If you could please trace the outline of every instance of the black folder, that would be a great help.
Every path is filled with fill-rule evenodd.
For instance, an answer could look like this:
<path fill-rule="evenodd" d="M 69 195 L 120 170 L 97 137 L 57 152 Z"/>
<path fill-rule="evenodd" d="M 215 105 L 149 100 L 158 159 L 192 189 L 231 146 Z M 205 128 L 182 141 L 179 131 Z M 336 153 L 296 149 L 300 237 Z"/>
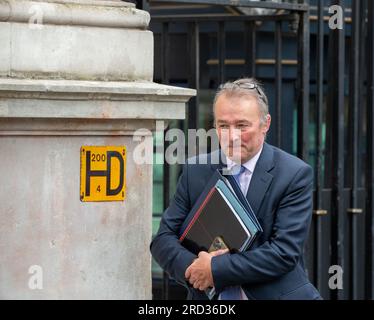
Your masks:
<path fill-rule="evenodd" d="M 243 251 L 249 248 L 262 231 L 262 229 L 257 219 L 246 198 L 241 191 L 239 186 L 233 176 L 229 175 L 224 176 L 221 171 L 216 170 L 182 225 L 180 235 L 180 240 L 182 245 L 197 255 L 201 251 L 211 251 L 217 241 L 217 239 L 223 241 L 227 248 L 233 251 Z"/>
<path fill-rule="evenodd" d="M 197 255 L 201 251 L 212 251 L 227 247 L 232 252 L 238 251 L 241 252 L 247 250 L 262 231 L 261 225 L 259 223 L 256 216 L 246 198 L 240 189 L 240 187 L 232 175 L 228 175 L 224 176 L 220 170 L 216 170 L 196 202 L 182 225 L 180 232 L 179 239 L 184 247 Z M 214 288 L 206 290 L 207 295 L 211 300 L 215 294 Z"/>

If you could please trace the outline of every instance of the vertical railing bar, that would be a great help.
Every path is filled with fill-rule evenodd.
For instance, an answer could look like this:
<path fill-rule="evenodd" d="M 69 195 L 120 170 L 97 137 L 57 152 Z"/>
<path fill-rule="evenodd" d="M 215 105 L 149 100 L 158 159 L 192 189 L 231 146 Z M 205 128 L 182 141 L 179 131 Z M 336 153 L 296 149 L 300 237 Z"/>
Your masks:
<path fill-rule="evenodd" d="M 309 11 L 302 14 L 303 20 L 303 75 L 302 79 L 303 83 L 302 89 L 303 101 L 303 136 L 304 140 L 303 149 L 303 159 L 308 162 L 309 158 L 309 116 L 310 82 L 310 63 L 309 59 L 310 49 L 310 40 Z M 303 2 L 306 3 L 306 1 Z"/>
<path fill-rule="evenodd" d="M 256 25 L 254 21 L 252 21 L 252 39 L 251 37 L 252 43 L 251 49 L 252 53 L 251 54 L 253 58 L 252 57 L 251 66 L 251 71 L 252 77 L 256 77 L 256 58 L 257 60 L 256 52 L 257 48 L 256 41 Z"/>
<path fill-rule="evenodd" d="M 350 158 L 350 168 L 349 173 L 352 177 L 351 182 L 351 208 L 357 208 L 358 203 L 357 199 L 358 177 L 358 132 L 359 96 L 359 42 L 360 20 L 360 0 L 356 0 L 352 2 L 352 28 L 351 39 L 352 43 L 351 47 L 350 78 L 350 102 L 348 127 L 351 147 Z M 351 220 L 351 272 L 350 277 L 352 298 L 357 300 L 358 294 L 358 274 L 357 235 L 357 215 L 352 212 L 350 222 Z"/>
<path fill-rule="evenodd" d="M 218 78 L 219 80 L 219 84 L 220 84 L 224 83 L 226 78 L 225 72 L 225 68 L 226 48 L 225 25 L 225 21 L 219 21 L 218 26 L 218 47 L 219 67 L 219 71 L 218 69 L 219 74 Z"/>
<path fill-rule="evenodd" d="M 316 120 L 316 138 L 317 160 L 315 173 L 316 189 L 316 201 L 315 206 L 317 210 L 322 210 L 322 190 L 323 186 L 322 163 L 323 152 L 322 147 L 323 102 L 324 74 L 324 65 L 324 0 L 318 0 L 318 22 L 317 45 L 317 97 Z M 322 263 L 322 216 L 316 215 L 315 217 L 316 221 L 316 232 L 315 236 L 316 240 L 315 257 L 316 257 L 315 264 L 315 269 L 316 271 L 315 276 L 317 288 L 320 290 L 322 289 L 322 275 L 324 271 Z"/>
<path fill-rule="evenodd" d="M 367 286 L 366 289 L 367 299 L 374 299 L 374 265 L 373 261 L 374 257 L 374 206 L 373 202 L 374 200 L 374 172 L 373 168 L 374 158 L 374 83 L 374 32 L 373 28 L 374 20 L 374 1 L 368 0 L 368 19 L 367 23 L 368 33 L 367 41 L 368 80 L 367 89 L 368 87 L 367 98 L 367 152 L 366 175 L 366 185 L 367 189 L 366 204 L 366 233 L 367 237 L 366 241 L 368 246 L 366 255 L 368 259 L 366 263 L 366 273 L 367 277 L 366 282 Z"/>
<path fill-rule="evenodd" d="M 360 63 L 359 72 L 360 76 L 359 77 L 359 113 L 358 117 L 359 125 L 358 139 L 359 161 L 358 173 L 361 178 L 365 176 L 364 165 L 366 159 L 363 155 L 366 148 L 364 137 L 366 130 L 366 126 L 362 124 L 366 123 L 366 112 L 367 98 L 366 94 L 367 84 L 367 74 L 368 68 L 366 56 L 367 50 L 365 50 L 365 45 L 367 37 L 367 0 L 361 0 L 360 15 L 360 20 L 359 43 L 364 46 L 359 50 L 360 55 L 359 59 Z M 362 248 L 359 244 L 360 250 L 360 261 L 362 264 L 359 271 L 360 287 L 359 285 L 360 295 L 358 299 L 365 298 L 366 294 L 365 290 L 366 276 L 365 270 L 366 250 L 367 243 L 364 232 L 364 243 Z M 367 189 L 364 182 L 359 177 L 359 187 L 362 188 L 365 197 Z M 366 212 L 365 204 L 362 204 L 364 212 L 364 218 L 361 218 L 361 224 L 365 224 L 361 228 L 366 226 L 365 222 Z"/>
<path fill-rule="evenodd" d="M 169 67 L 168 62 L 170 61 L 169 57 L 170 53 L 169 46 L 170 48 L 169 37 L 169 23 L 167 22 L 163 22 L 162 25 L 162 32 L 161 36 L 162 50 L 161 58 L 162 78 L 162 83 L 165 84 L 169 84 L 170 79 L 169 72 Z"/>
<path fill-rule="evenodd" d="M 248 21 L 244 21 L 243 25 L 244 33 L 243 31 L 244 51 L 244 56 L 245 62 L 244 69 L 244 73 L 246 77 L 251 77 L 251 74 L 250 65 L 253 58 L 251 55 L 251 29 L 250 22 Z"/>
<path fill-rule="evenodd" d="M 307 162 L 308 162 L 309 148 L 309 137 L 308 133 L 309 119 L 309 98 L 310 64 L 309 52 L 310 46 L 309 41 L 310 37 L 309 30 L 309 10 L 303 13 L 299 13 L 298 20 L 297 45 L 298 45 L 297 56 L 298 65 L 297 72 L 298 95 L 297 108 L 297 156 Z"/>
<path fill-rule="evenodd" d="M 367 15 L 367 0 L 360 0 L 360 23 L 359 38 L 359 42 L 362 46 L 359 51 L 359 74 L 360 72 L 359 81 L 359 102 L 358 102 L 360 106 L 359 111 L 359 123 L 363 124 L 366 118 L 364 114 L 365 110 L 366 101 L 366 80 L 367 66 L 367 62 L 365 58 L 366 52 L 364 45 L 367 37 L 366 31 Z M 359 152 L 361 161 L 359 163 L 359 174 L 364 175 L 363 168 L 363 163 L 366 159 L 362 156 L 363 154 L 363 150 L 365 150 L 365 146 L 363 143 L 363 135 L 365 126 L 359 125 L 358 141 L 359 139 L 358 148 Z M 359 186 L 365 188 L 364 183 Z"/>
<path fill-rule="evenodd" d="M 190 62 L 190 66 L 189 87 L 199 90 L 199 77 L 200 73 L 199 68 L 200 68 L 199 64 L 200 58 L 199 49 L 199 23 L 196 21 L 189 23 L 189 40 Z M 198 110 L 199 100 L 198 95 L 190 99 L 188 110 L 188 129 L 196 129 L 198 124 Z"/>
<path fill-rule="evenodd" d="M 334 49 L 334 59 L 330 62 L 333 66 L 333 71 L 331 74 L 331 86 L 332 98 L 330 108 L 333 108 L 332 129 L 333 144 L 332 157 L 333 200 L 332 205 L 333 211 L 331 216 L 332 224 L 332 240 L 332 244 L 333 263 L 344 268 L 345 264 L 344 249 L 344 216 L 345 216 L 343 199 L 344 183 L 344 97 L 344 83 L 345 79 L 344 75 L 345 65 L 345 31 L 343 26 L 343 29 L 330 30 L 332 37 L 330 40 Z M 338 290 L 334 293 L 339 300 L 343 299 L 345 290 Z M 333 0 L 332 3 L 341 6 L 344 12 L 344 0 Z"/>
<path fill-rule="evenodd" d="M 278 20 L 275 24 L 275 34 L 274 32 L 275 38 L 275 79 L 276 83 L 275 87 L 275 91 L 276 121 L 276 145 L 280 148 L 282 145 L 282 133 L 281 129 L 282 121 L 282 111 L 281 104 L 282 98 L 281 94 L 282 90 L 282 30 L 281 32 L 282 22 Z"/>
<path fill-rule="evenodd" d="M 256 37 L 255 28 L 255 22 L 253 21 L 245 21 L 244 24 L 244 35 L 243 33 L 244 39 L 245 61 L 245 73 L 246 77 L 255 77 L 256 57 L 256 45 L 255 41 Z"/>
<path fill-rule="evenodd" d="M 194 30 L 195 34 L 195 62 L 196 60 L 195 69 L 195 89 L 198 90 L 200 89 L 200 30 L 198 22 L 195 22 L 194 26 L 195 26 Z M 198 94 L 196 103 L 197 105 L 197 109 L 196 111 L 198 116 L 199 112 L 198 107 L 199 107 L 199 103 Z"/>
<path fill-rule="evenodd" d="M 257 51 L 256 42 L 256 23 L 253 21 L 251 21 L 251 57 L 252 55 L 251 64 L 251 75 L 252 77 L 256 77 L 256 49 Z"/>
<path fill-rule="evenodd" d="M 308 161 L 309 147 L 309 137 L 308 133 L 309 119 L 309 76 L 310 72 L 309 57 L 309 11 L 306 12 L 300 13 L 300 17 L 298 35 L 298 61 L 300 62 L 298 65 L 298 77 L 300 85 L 299 91 L 298 116 L 298 124 L 297 129 L 298 133 L 297 146 L 297 156 L 305 161 Z"/>
<path fill-rule="evenodd" d="M 334 117 L 335 115 L 333 111 L 334 101 L 334 77 L 333 75 L 336 71 L 336 63 L 333 62 L 336 58 L 336 46 L 335 41 L 337 40 L 333 36 L 332 30 L 330 30 L 328 34 L 328 54 L 326 68 L 328 68 L 327 79 L 326 110 L 325 108 L 326 116 L 326 127 L 324 169 L 325 167 L 324 176 L 324 183 L 325 187 L 332 191 L 329 194 L 330 223 L 329 255 L 330 258 L 329 265 L 336 265 L 336 235 L 334 223 L 335 223 L 335 214 L 333 206 L 333 181 L 334 183 L 333 174 L 333 168 L 334 154 L 336 147 L 334 143 L 334 137 L 332 124 L 335 120 Z M 337 290 L 329 290 L 329 299 L 336 299 L 336 294 Z"/>

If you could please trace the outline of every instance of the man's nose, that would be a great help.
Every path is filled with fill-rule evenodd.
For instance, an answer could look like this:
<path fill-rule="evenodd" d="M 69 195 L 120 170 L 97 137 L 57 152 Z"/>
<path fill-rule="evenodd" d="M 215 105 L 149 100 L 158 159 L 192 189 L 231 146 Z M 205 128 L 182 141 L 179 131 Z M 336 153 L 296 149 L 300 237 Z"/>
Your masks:
<path fill-rule="evenodd" d="M 240 130 L 233 126 L 234 127 L 230 127 L 230 141 L 236 141 L 240 139 L 241 135 L 241 134 Z"/>

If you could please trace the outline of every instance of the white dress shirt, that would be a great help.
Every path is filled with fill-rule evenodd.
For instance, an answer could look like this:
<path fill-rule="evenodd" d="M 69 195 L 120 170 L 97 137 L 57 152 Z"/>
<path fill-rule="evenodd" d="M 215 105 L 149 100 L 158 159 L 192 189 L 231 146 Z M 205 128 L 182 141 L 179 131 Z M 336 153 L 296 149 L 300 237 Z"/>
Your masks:
<path fill-rule="evenodd" d="M 245 167 L 247 169 L 240 175 L 239 180 L 241 189 L 244 195 L 246 196 L 255 167 L 262 151 L 262 146 L 258 153 L 245 163 L 243 164 L 238 164 L 226 156 L 227 166 L 228 170 L 232 170 L 234 168 L 233 167 L 241 165 Z"/>
<path fill-rule="evenodd" d="M 238 164 L 226 156 L 227 169 L 232 171 L 233 167 L 241 165 L 245 167 L 246 169 L 239 177 L 240 186 L 241 190 L 246 197 L 251 180 L 252 176 L 258 160 L 262 151 L 262 146 L 258 153 L 245 163 L 243 164 Z M 242 288 L 240 286 L 241 292 L 241 296 L 242 296 L 241 300 L 248 300 L 248 299 Z M 221 300 L 219 295 L 219 300 Z"/>

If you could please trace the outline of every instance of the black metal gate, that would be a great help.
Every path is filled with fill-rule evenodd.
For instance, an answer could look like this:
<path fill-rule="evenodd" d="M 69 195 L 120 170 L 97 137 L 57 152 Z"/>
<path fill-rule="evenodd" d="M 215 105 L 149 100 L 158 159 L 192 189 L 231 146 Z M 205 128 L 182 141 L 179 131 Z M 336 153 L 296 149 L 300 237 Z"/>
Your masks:
<path fill-rule="evenodd" d="M 182 85 L 198 89 L 214 89 L 222 82 L 244 76 L 255 76 L 265 84 L 270 100 L 270 110 L 273 119 L 268 141 L 298 156 L 313 165 L 315 172 L 314 211 L 310 237 L 305 250 L 309 277 L 318 288 L 325 299 L 374 299 L 373 245 L 374 223 L 374 173 L 373 169 L 374 135 L 374 60 L 374 3 L 369 0 L 342 1 L 336 0 L 294 1 L 278 3 L 267 1 L 235 1 L 235 6 L 228 0 L 184 0 L 172 1 L 161 0 L 149 2 L 141 1 L 141 5 L 151 10 L 151 29 L 155 35 L 155 80 L 165 84 Z M 194 3 L 232 8 L 264 8 L 275 11 L 267 15 L 210 13 L 198 14 L 165 14 L 162 4 L 171 2 L 178 4 Z M 187 125 L 180 121 L 174 124 L 183 129 L 199 127 L 201 115 L 201 94 L 190 101 L 187 110 Z M 331 15 L 326 9 L 335 4 L 344 10 L 344 23 L 342 29 L 329 29 Z M 166 207 L 172 193 L 169 188 L 174 182 L 170 175 L 170 167 L 164 166 L 164 203 Z M 334 288 L 334 276 L 339 266 L 343 272 L 343 289 Z M 168 296 L 169 280 L 164 274 L 163 298 L 174 298 Z M 241 57 L 232 60 L 229 55 L 241 52 Z M 270 50 L 263 49 L 271 42 Z M 260 57 L 261 52 L 271 57 Z"/>

